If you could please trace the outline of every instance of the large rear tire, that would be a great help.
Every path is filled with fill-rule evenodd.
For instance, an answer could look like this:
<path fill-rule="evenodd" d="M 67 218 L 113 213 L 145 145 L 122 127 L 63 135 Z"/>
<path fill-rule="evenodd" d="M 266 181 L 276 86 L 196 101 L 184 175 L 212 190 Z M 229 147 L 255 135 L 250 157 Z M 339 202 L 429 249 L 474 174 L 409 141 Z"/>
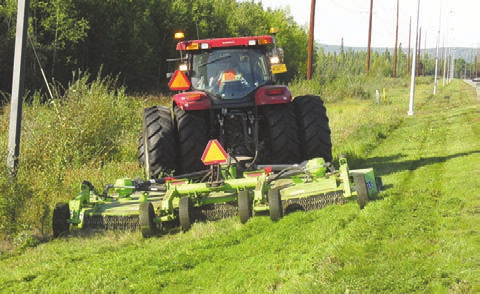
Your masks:
<path fill-rule="evenodd" d="M 52 224 L 53 236 L 55 238 L 57 238 L 69 232 L 70 226 L 71 225 L 67 222 L 70 218 L 70 213 L 69 204 L 65 203 L 61 202 L 63 203 L 57 203 L 54 209 L 53 214 Z"/>
<path fill-rule="evenodd" d="M 302 148 L 302 160 L 307 160 L 319 157 L 323 158 L 327 162 L 332 162 L 332 154 L 331 131 L 329 125 L 329 121 L 324 103 L 320 97 L 316 96 L 298 96 L 293 101 L 295 108 L 299 132 L 300 141 Z"/>
<path fill-rule="evenodd" d="M 261 133 L 261 138 L 265 140 L 266 149 L 264 163 L 273 164 L 292 164 L 301 162 L 300 143 L 298 134 L 298 130 L 293 103 L 287 103 L 285 104 L 279 104 L 262 106 L 261 111 L 265 117 L 263 126 L 260 131 Z"/>
<path fill-rule="evenodd" d="M 201 160 L 201 158 L 209 140 L 208 116 L 208 112 L 202 110 L 194 111 L 185 111 L 175 106 L 174 109 L 178 131 L 178 165 L 179 173 L 182 174 L 194 172 L 206 169 L 206 167 Z"/>
<path fill-rule="evenodd" d="M 144 109 L 143 116 L 143 134 L 140 140 L 138 149 L 139 153 L 139 163 L 144 166 L 146 177 L 151 178 L 156 178 L 171 175 L 176 169 L 176 136 L 172 121 L 171 111 L 168 107 L 162 106 L 155 106 Z"/>

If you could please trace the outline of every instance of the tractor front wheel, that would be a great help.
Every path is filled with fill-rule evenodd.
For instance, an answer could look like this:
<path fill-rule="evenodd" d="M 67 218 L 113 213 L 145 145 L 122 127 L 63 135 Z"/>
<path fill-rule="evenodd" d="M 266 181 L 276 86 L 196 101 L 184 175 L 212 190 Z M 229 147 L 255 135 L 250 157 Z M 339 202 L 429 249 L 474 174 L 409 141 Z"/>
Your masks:
<path fill-rule="evenodd" d="M 70 213 L 69 204 L 65 203 L 61 202 L 63 203 L 57 203 L 54 209 L 53 214 L 52 224 L 53 234 L 53 238 L 57 238 L 69 232 L 70 226 L 71 225 L 67 222 L 70 218 Z"/>

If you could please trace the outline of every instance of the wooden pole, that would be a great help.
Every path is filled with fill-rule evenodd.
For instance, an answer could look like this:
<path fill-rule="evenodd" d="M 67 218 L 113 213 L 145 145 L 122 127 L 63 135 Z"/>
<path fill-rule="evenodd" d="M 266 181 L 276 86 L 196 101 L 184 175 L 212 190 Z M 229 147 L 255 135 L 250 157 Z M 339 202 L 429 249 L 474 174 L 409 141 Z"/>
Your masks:
<path fill-rule="evenodd" d="M 367 56 L 366 67 L 366 72 L 368 75 L 370 68 L 370 59 L 371 45 L 371 41 L 372 23 L 372 18 L 373 4 L 373 0 L 371 0 L 370 3 L 370 8 L 369 23 L 368 42 Z"/>
<path fill-rule="evenodd" d="M 309 39 L 308 50 L 307 71 L 307 80 L 310 80 L 312 76 L 313 53 L 314 41 L 314 30 L 315 10 L 315 0 L 311 0 L 310 22 L 309 31 Z"/>
<path fill-rule="evenodd" d="M 399 15 L 399 0 L 397 0 L 397 10 L 396 29 L 396 36 L 395 41 L 394 56 L 394 60 L 393 77 L 396 78 L 397 76 L 397 65 L 398 43 L 398 33 Z"/>

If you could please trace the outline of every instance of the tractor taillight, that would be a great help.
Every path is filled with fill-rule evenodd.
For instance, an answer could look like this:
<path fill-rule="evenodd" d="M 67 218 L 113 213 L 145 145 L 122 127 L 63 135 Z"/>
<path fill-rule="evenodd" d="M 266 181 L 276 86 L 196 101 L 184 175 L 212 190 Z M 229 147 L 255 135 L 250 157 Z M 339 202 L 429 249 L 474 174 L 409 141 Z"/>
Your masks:
<path fill-rule="evenodd" d="M 255 94 L 255 103 L 257 106 L 266 105 L 277 104 L 288 103 L 292 101 L 292 95 L 289 89 L 285 86 L 279 86 L 272 85 L 268 86 L 264 86 L 259 88 Z"/>
<path fill-rule="evenodd" d="M 190 101 L 197 101 L 201 100 L 201 99 L 203 95 L 201 94 L 196 93 L 192 94 L 186 94 L 185 96 L 185 100 Z"/>
<path fill-rule="evenodd" d="M 174 95 L 173 99 L 175 103 L 180 109 L 185 110 L 199 110 L 208 109 L 212 106 L 208 97 L 204 92 L 198 91 L 192 92 L 185 92 Z"/>
<path fill-rule="evenodd" d="M 285 91 L 285 89 L 283 88 L 272 88 L 274 89 L 270 89 L 266 92 L 270 95 L 280 95 L 284 93 Z"/>

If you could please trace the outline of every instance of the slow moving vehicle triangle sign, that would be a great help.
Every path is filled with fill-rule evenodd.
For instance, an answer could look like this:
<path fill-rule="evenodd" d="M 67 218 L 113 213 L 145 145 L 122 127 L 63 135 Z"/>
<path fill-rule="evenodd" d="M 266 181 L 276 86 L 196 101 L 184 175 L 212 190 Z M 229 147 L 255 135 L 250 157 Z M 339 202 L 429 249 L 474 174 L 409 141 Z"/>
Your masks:
<path fill-rule="evenodd" d="M 172 91 L 183 90 L 189 90 L 191 86 L 191 84 L 189 80 L 183 71 L 180 70 L 176 70 L 168 84 L 170 88 Z"/>
<path fill-rule="evenodd" d="M 219 140 L 210 140 L 208 143 L 206 148 L 203 154 L 201 159 L 202 161 L 205 165 L 222 164 L 226 162 L 228 158 L 228 155 L 221 145 L 218 141 Z"/>

